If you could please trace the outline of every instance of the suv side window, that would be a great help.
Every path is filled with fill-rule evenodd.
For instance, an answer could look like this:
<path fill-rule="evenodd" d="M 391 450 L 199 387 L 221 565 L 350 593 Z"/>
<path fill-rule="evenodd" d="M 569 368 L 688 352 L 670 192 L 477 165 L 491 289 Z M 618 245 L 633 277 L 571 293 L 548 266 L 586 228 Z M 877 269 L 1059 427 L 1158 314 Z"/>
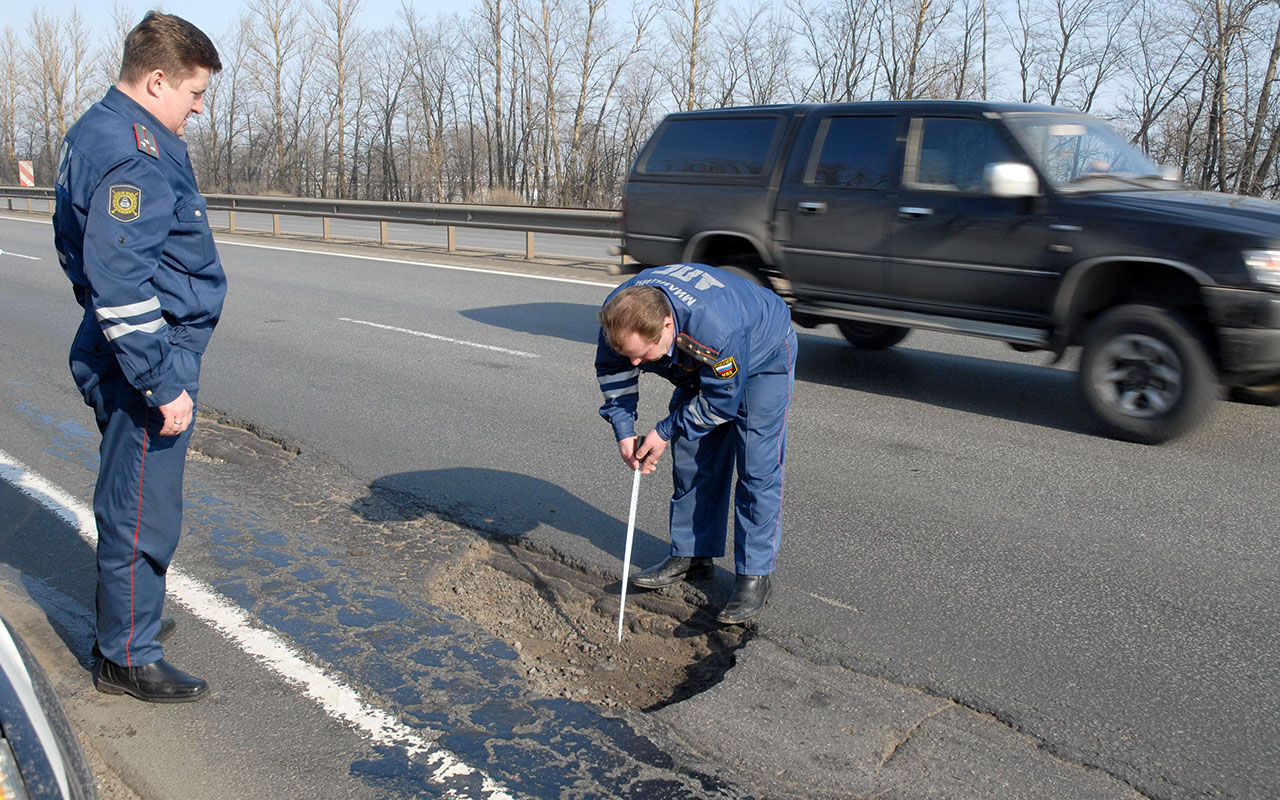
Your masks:
<path fill-rule="evenodd" d="M 783 122 L 779 116 L 750 118 L 731 118 L 673 119 L 661 131 L 658 140 L 646 158 L 640 170 L 645 175 L 677 175 L 758 176 L 764 172 L 775 137 Z"/>
<path fill-rule="evenodd" d="M 830 117 L 822 122 L 815 140 L 814 150 L 819 155 L 811 160 L 804 180 L 806 184 L 822 187 L 874 190 L 889 189 L 896 142 L 897 116 L 848 116 L 844 117 Z"/>
<path fill-rule="evenodd" d="M 983 192 L 985 167 L 990 163 L 1020 161 L 992 124 L 985 120 L 962 118 L 927 118 L 916 118 L 912 122 L 904 174 L 904 184 L 913 189 L 975 193 Z"/>

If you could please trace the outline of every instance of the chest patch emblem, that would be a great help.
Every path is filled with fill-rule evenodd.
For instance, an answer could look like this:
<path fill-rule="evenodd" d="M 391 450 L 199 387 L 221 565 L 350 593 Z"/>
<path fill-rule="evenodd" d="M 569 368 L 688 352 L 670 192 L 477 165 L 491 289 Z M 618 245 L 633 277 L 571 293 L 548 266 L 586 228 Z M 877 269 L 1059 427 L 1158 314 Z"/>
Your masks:
<path fill-rule="evenodd" d="M 734 357 L 730 357 L 715 363 L 712 367 L 713 371 L 717 378 L 726 379 L 734 377 L 738 372 L 738 366 Z"/>
<path fill-rule="evenodd" d="M 125 184 L 110 186 L 109 191 L 109 200 L 110 204 L 109 215 L 120 222 L 131 222 L 137 219 L 140 213 L 141 191 L 138 187 Z"/>

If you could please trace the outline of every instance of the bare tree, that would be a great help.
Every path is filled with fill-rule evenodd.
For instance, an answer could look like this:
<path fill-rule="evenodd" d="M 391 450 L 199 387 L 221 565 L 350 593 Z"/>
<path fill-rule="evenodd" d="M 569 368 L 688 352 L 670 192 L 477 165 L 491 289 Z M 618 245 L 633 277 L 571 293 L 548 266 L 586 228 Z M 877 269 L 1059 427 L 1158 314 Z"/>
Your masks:
<path fill-rule="evenodd" d="M 1205 65 L 1205 59 L 1197 60 L 1192 48 L 1198 49 L 1194 35 L 1200 26 L 1194 18 L 1189 19 L 1185 3 L 1171 6 L 1164 0 L 1140 0 L 1130 17 L 1130 34 L 1121 63 L 1123 94 L 1119 101 L 1119 109 L 1127 114 L 1134 142 L 1149 152 L 1152 148 L 1150 133 L 1153 127 L 1186 92 L 1189 86 L 1199 78 Z"/>
<path fill-rule="evenodd" d="M 322 84 L 326 93 L 331 97 L 334 114 L 333 122 L 337 139 L 336 196 L 341 198 L 346 196 L 344 178 L 345 173 L 347 108 L 352 52 L 359 47 L 362 33 L 355 21 L 364 0 L 317 0 L 315 5 L 309 6 L 314 25 L 313 32 L 324 66 L 326 80 Z M 326 162 L 329 150 L 326 144 L 325 150 Z"/>
<path fill-rule="evenodd" d="M 821 6 L 812 6 L 804 0 L 789 0 L 789 9 L 794 19 L 793 26 L 802 44 L 802 64 L 811 75 L 798 91 L 797 99 L 821 102 L 843 102 L 871 98 L 874 94 L 874 37 L 879 26 L 879 4 L 865 3 L 860 0 L 830 0 Z"/>
<path fill-rule="evenodd" d="M 446 193 L 444 170 L 447 155 L 445 151 L 445 136 L 448 117 L 459 114 L 451 87 L 455 79 L 454 50 L 452 44 L 457 38 L 457 18 L 438 18 L 433 24 L 419 17 L 411 5 L 402 9 L 402 19 L 405 29 L 408 65 L 418 113 L 422 116 L 425 141 L 424 169 L 432 186 L 427 194 L 430 199 L 443 200 Z"/>
<path fill-rule="evenodd" d="M 24 50 L 24 60 L 28 68 L 23 83 L 32 115 L 31 131 L 39 139 L 33 143 L 32 156 L 39 174 L 52 175 L 60 142 L 70 124 L 70 115 L 74 107 L 73 56 L 70 45 L 64 37 L 64 24 L 59 20 L 36 9 L 27 27 L 28 45 Z"/>
<path fill-rule="evenodd" d="M 3 55 L 0 59 L 0 157 L 4 158 L 0 166 L 0 184 L 16 184 L 18 152 L 18 130 L 19 114 L 18 97 L 21 90 L 21 74 L 19 60 L 22 50 L 16 33 L 11 26 L 5 26 L 0 41 L 0 45 L 3 49 Z"/>
<path fill-rule="evenodd" d="M 680 65 L 679 69 L 670 71 L 668 79 L 678 106 L 685 110 L 692 110 L 701 106 L 700 95 L 705 91 L 703 75 L 706 71 L 708 43 L 711 37 L 711 24 L 715 16 L 716 0 L 667 0 L 664 9 L 667 13 L 667 30 L 673 50 L 673 62 Z"/>
<path fill-rule="evenodd" d="M 302 23 L 305 6 L 301 7 L 293 0 L 250 0 L 247 7 L 246 45 L 253 70 L 266 78 L 265 92 L 268 99 L 275 155 L 274 172 L 277 185 L 284 186 L 293 165 L 288 164 L 286 150 L 291 146 L 286 126 L 290 110 L 289 85 L 291 70 L 295 69 L 307 46 Z"/>
<path fill-rule="evenodd" d="M 954 7 L 954 0 L 892 0 L 880 26 L 879 59 L 881 78 L 890 99 L 909 99 L 932 96 L 937 90 L 936 81 L 945 73 L 944 60 L 937 57 L 937 51 L 930 46 L 948 21 Z"/>
<path fill-rule="evenodd" d="M 129 31 L 141 20 L 142 14 L 136 12 L 129 6 L 117 0 L 113 5 L 109 25 L 103 34 L 105 38 L 103 45 L 100 49 L 95 64 L 95 72 L 104 89 L 116 83 L 119 77 L 124 41 Z"/>

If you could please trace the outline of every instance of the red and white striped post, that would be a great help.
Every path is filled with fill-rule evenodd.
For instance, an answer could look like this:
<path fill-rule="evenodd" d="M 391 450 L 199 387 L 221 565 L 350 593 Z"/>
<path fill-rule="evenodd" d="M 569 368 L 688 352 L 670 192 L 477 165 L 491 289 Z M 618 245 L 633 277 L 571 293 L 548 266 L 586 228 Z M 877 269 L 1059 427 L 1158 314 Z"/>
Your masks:
<path fill-rule="evenodd" d="M 20 186 L 25 187 L 35 187 L 34 177 L 33 162 L 28 160 L 20 160 L 18 163 Z"/>

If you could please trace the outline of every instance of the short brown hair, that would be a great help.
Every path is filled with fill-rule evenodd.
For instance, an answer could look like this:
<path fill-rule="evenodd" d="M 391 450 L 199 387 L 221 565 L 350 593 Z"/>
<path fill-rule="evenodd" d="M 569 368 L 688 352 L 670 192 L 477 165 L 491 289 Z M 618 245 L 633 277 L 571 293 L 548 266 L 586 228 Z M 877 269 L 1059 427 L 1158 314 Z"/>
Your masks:
<path fill-rule="evenodd" d="M 633 286 L 622 290 L 612 297 L 597 314 L 607 345 L 616 352 L 621 352 L 623 338 L 633 332 L 639 334 L 644 341 L 651 344 L 659 340 L 665 319 L 672 314 L 670 305 L 662 291 L 654 286 Z"/>
<path fill-rule="evenodd" d="M 163 71 L 170 85 L 176 86 L 199 68 L 205 68 L 215 74 L 222 69 L 217 51 L 211 40 L 193 24 L 177 16 L 150 10 L 138 25 L 130 31 L 125 40 L 119 80 L 124 83 L 136 83 L 156 68 Z"/>

